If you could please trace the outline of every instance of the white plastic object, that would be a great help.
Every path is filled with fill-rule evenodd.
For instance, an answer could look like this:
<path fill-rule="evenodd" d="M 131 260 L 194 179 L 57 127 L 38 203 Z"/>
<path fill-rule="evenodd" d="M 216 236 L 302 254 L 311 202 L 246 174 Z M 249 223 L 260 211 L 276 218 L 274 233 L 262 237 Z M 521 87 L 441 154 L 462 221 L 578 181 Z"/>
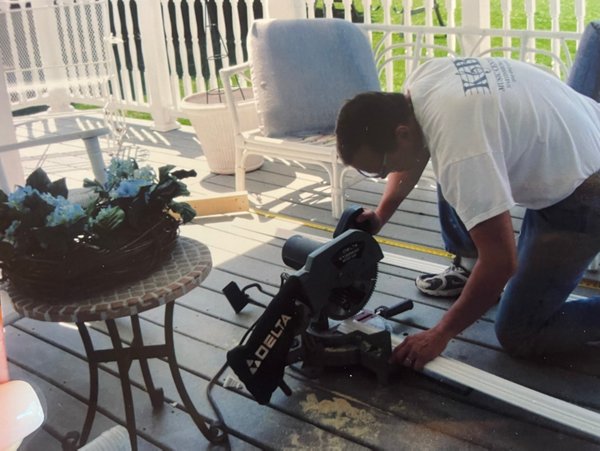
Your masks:
<path fill-rule="evenodd" d="M 44 420 L 44 413 L 38 397 L 30 384 L 24 381 L 16 380 L 11 381 L 0 384 L 0 451 L 16 450 L 24 438 L 41 426 Z"/>
<path fill-rule="evenodd" d="M 80 448 L 79 451 L 129 451 L 132 449 L 128 432 L 125 427 L 118 425 L 104 432 L 90 443 Z"/>

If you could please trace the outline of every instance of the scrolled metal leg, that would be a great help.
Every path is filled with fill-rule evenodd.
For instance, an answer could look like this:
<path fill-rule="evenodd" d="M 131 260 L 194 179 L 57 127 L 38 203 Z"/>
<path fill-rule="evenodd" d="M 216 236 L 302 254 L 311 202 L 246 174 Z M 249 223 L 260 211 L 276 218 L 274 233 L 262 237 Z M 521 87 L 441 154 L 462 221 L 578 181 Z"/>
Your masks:
<path fill-rule="evenodd" d="M 181 376 L 175 355 L 173 329 L 173 320 L 174 302 L 171 302 L 166 305 L 165 314 L 165 342 L 167 350 L 167 357 L 173 379 L 184 406 L 195 423 L 205 437 L 212 443 L 224 443 L 227 439 L 227 434 L 224 430 L 220 428 L 209 419 L 202 416 L 195 407 L 186 389 Z"/>
<path fill-rule="evenodd" d="M 164 405 L 164 393 L 162 388 L 155 388 L 149 368 L 148 360 L 141 356 L 138 358 L 141 369 L 145 385 L 150 397 L 152 405 L 154 409 L 161 409 Z M 138 315 L 132 315 L 131 320 L 134 339 L 131 344 L 131 348 L 135 351 L 143 348 L 144 347 L 140 324 Z"/>
<path fill-rule="evenodd" d="M 131 357 L 124 354 L 120 354 L 116 361 L 117 361 L 123 396 L 127 427 L 130 439 L 132 451 L 137 451 L 137 437 L 133 399 L 129 374 L 129 369 L 131 365 Z M 123 348 L 117 328 L 114 320 L 106 320 L 106 323 L 114 350 L 122 352 Z"/>
<path fill-rule="evenodd" d="M 89 437 L 97 408 L 98 394 L 98 364 L 94 358 L 94 350 L 91 338 L 88 330 L 84 322 L 77 322 L 77 327 L 85 349 L 88 365 L 90 377 L 89 392 L 89 401 L 88 408 L 82 431 L 79 438 L 79 446 L 83 446 L 87 441 Z"/>

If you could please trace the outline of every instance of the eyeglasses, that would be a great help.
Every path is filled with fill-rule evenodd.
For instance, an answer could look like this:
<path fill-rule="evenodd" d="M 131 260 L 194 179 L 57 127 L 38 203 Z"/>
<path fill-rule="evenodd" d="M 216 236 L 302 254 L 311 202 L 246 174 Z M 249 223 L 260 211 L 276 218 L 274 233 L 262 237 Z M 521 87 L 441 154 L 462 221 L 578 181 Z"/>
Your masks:
<path fill-rule="evenodd" d="M 384 151 L 382 163 L 379 171 L 377 172 L 370 172 L 362 170 L 357 168 L 357 171 L 362 175 L 369 178 L 384 178 L 388 175 L 389 171 L 386 167 L 387 163 L 387 157 L 388 153 Z"/>

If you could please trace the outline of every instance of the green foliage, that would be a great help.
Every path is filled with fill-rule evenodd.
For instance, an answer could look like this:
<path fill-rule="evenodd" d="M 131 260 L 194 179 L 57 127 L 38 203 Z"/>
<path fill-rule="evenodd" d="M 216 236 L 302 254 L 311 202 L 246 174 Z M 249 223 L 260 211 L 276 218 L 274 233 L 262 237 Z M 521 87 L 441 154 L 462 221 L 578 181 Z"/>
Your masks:
<path fill-rule="evenodd" d="M 189 195 L 188 187 L 180 180 L 197 175 L 195 171 L 174 170 L 174 166 L 169 165 L 160 168 L 158 180 L 154 171 L 148 166 L 140 168 L 135 160 L 114 158 L 107 169 L 107 182 L 86 179 L 83 186 L 91 189 L 92 200 L 85 208 L 68 200 L 68 191 L 64 178 L 53 182 L 42 169 L 37 169 L 26 179 L 26 184 L 8 195 L 0 190 L 0 261 L 5 261 L 17 255 L 46 256 L 51 259 L 63 256 L 79 246 L 92 246 L 97 248 L 116 249 L 131 241 L 172 212 L 179 214 L 183 223 L 190 221 L 195 217 L 195 212 L 188 203 L 173 201 L 177 197 Z"/>

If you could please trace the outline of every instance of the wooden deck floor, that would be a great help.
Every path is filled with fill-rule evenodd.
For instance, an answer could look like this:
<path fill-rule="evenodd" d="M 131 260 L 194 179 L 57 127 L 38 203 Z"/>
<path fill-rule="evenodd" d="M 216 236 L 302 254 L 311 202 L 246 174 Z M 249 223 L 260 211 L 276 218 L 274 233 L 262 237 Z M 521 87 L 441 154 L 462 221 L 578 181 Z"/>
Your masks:
<path fill-rule="evenodd" d="M 257 405 L 244 391 L 215 386 L 212 392 L 230 429 L 231 449 L 488 449 L 575 450 L 600 449 L 599 441 L 479 393 L 448 385 L 408 370 L 400 371 L 387 386 L 379 385 L 373 373 L 354 367 L 328 370 L 318 379 L 309 379 L 291 367 L 286 370 L 286 381 L 293 391 L 291 398 L 277 390 L 268 406 Z M 201 414 L 214 418 L 205 394 L 206 385 L 224 363 L 226 350 L 234 346 L 262 311 L 252 306 L 236 316 L 220 290 L 232 280 L 242 286 L 256 282 L 275 292 L 282 272 L 281 248 L 287 237 L 297 232 L 327 239 L 331 234 L 318 225 L 335 225 L 329 211 L 328 189 L 318 168 L 268 161 L 262 169 L 248 174 L 248 192 L 256 210 L 277 213 L 277 218 L 256 212 L 200 218 L 181 228 L 181 234 L 201 240 L 212 250 L 213 270 L 202 285 L 176 302 L 175 316 L 177 356 L 188 391 Z M 28 380 L 40 392 L 47 413 L 44 426 L 24 443 L 22 450 L 56 450 L 67 432 L 81 428 L 88 400 L 88 369 L 78 332 L 73 325 L 32 321 L 12 314 L 5 294 L 2 298 L 11 378 Z M 445 354 L 510 380 L 596 411 L 600 411 L 600 356 L 563 356 L 536 362 L 511 358 L 501 350 L 493 331 L 494 308 L 450 344 Z M 212 448 L 182 408 L 166 362 L 159 360 L 149 362 L 157 385 L 163 387 L 167 400 L 160 411 L 153 411 L 138 366 L 133 364 L 134 398 L 140 449 L 192 450 Z M 414 287 L 414 277 L 431 265 L 447 264 L 446 257 L 383 244 L 386 256 L 380 267 L 377 288 L 368 306 L 393 305 L 401 297 L 415 300 L 415 309 L 400 316 L 394 326 L 402 333 L 431 327 L 450 305 L 450 301 L 422 297 Z M 135 123 L 133 133 L 148 151 L 147 162 L 156 166 L 168 163 L 200 172 L 198 178 L 187 183 L 194 196 L 233 191 L 233 177 L 211 174 L 193 134 L 188 128 L 164 134 L 155 133 L 142 123 Z M 385 237 L 438 250 L 442 247 L 431 180 L 425 177 L 382 233 Z M 116 365 L 106 364 L 101 367 L 99 411 L 91 438 L 117 424 L 125 424 Z M 83 176 L 89 176 L 88 162 L 79 143 L 69 143 L 47 151 L 44 166 L 52 176 L 67 175 L 69 187 L 78 187 Z M 348 191 L 348 202 L 369 206 L 375 205 L 384 185 L 363 180 Z M 141 314 L 145 341 L 162 342 L 162 308 Z M 27 174 L 47 149 L 33 148 L 22 152 Z M 93 324 L 92 338 L 97 345 L 108 344 L 109 338 L 103 324 Z M 129 321 L 117 321 L 124 340 L 131 338 Z M 33 126 L 18 128 L 20 139 L 40 132 Z M 520 212 L 514 210 L 514 223 L 518 229 Z M 582 287 L 580 294 L 596 292 Z M 257 295 L 258 299 L 267 302 L 269 297 Z M 59 128 L 70 126 L 66 119 Z"/>

